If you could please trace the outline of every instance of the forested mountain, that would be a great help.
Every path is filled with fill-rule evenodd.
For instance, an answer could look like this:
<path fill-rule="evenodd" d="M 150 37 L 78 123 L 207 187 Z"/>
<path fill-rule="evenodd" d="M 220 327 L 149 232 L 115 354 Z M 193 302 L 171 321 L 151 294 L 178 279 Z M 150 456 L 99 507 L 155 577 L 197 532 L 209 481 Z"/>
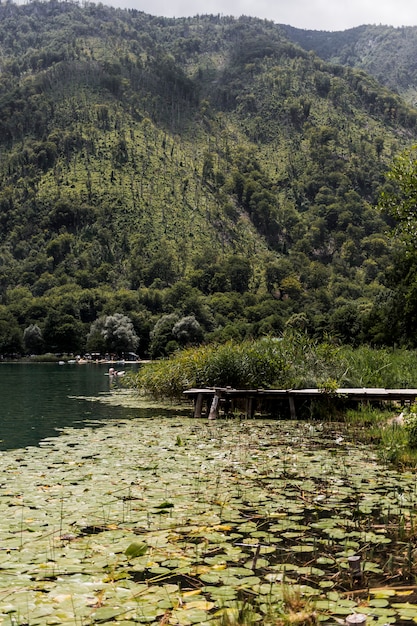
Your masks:
<path fill-rule="evenodd" d="M 417 65 L 416 61 L 417 39 L 417 26 L 411 27 L 395 27 L 379 25 L 364 25 L 339 32 L 315 31 L 298 29 L 290 26 L 283 26 L 283 31 L 289 39 L 298 44 L 305 49 L 313 51 L 323 59 L 333 63 L 340 64 L 360 69 L 372 75 L 382 84 L 403 96 L 409 103 L 414 105 L 417 101 Z"/>
<path fill-rule="evenodd" d="M 76 351 L 105 348 L 104 329 L 92 323 L 118 314 L 131 319 L 142 356 L 164 354 L 188 342 L 279 333 L 288 324 L 322 337 L 327 332 L 346 341 L 394 342 L 404 340 L 400 318 L 387 320 L 386 310 L 393 297 L 388 273 L 394 259 L 387 218 L 375 207 L 387 171 L 395 154 L 417 140 L 417 111 L 363 71 L 328 62 L 292 43 L 282 27 L 259 19 L 210 16 L 177 19 L 157 18 L 137 11 L 54 1 L 0 4 L 0 353 L 27 350 Z"/>

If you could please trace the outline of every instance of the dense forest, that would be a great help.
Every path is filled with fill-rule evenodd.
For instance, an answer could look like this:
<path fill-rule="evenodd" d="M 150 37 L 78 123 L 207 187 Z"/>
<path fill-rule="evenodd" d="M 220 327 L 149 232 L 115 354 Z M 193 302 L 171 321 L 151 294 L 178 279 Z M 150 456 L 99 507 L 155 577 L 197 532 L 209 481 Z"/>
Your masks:
<path fill-rule="evenodd" d="M 286 328 L 300 329 L 318 339 L 327 335 L 352 344 L 415 346 L 417 338 L 412 278 L 413 258 L 391 234 L 395 221 L 391 212 L 378 206 L 381 194 L 392 194 L 396 183 L 386 177 L 396 156 L 417 141 L 417 110 L 400 94 L 345 58 L 327 60 L 293 40 L 288 27 L 249 17 L 234 18 L 209 15 L 171 19 L 99 5 L 37 0 L 24 5 L 0 3 L 0 354 L 137 351 L 143 357 L 161 357 L 184 345 L 281 334 Z"/>
<path fill-rule="evenodd" d="M 341 32 L 315 31 L 298 29 L 290 26 L 283 26 L 283 30 L 291 40 L 307 50 L 313 51 L 325 60 L 334 63 L 354 67 L 374 76 L 379 82 L 395 92 L 399 93 L 411 104 L 415 104 L 417 100 L 417 67 L 415 61 L 415 52 L 417 44 L 417 27 L 395 27 L 380 25 L 364 25 Z"/>

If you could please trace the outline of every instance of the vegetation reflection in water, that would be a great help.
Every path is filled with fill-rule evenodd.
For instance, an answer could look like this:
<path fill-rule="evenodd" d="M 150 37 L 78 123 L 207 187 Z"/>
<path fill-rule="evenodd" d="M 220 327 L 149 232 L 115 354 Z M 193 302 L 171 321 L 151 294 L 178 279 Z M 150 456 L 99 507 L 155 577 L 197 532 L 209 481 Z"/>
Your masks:
<path fill-rule="evenodd" d="M 319 619 L 334 623 L 355 612 L 367 615 L 368 623 L 381 624 L 417 621 L 417 603 L 413 585 L 417 567 L 413 542 L 417 501 L 416 480 L 413 473 L 400 473 L 380 464 L 371 447 L 357 443 L 344 426 L 301 422 L 219 420 L 213 423 L 176 416 L 172 418 L 134 419 L 79 430 L 66 428 L 59 437 L 44 440 L 42 447 L 3 452 L 1 459 L 3 480 L 0 504 L 0 619 L 2 624 L 149 624 L 312 623 Z M 354 577 L 347 558 L 360 554 L 362 575 Z"/>

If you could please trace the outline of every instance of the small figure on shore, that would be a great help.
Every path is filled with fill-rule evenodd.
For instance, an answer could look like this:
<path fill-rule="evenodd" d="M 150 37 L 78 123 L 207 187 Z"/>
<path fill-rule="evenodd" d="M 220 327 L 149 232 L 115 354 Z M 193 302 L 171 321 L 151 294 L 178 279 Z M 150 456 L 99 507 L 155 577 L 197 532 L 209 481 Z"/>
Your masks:
<path fill-rule="evenodd" d="M 111 367 L 108 372 L 109 377 L 113 377 L 122 376 L 125 374 L 125 371 L 118 371 Z"/>

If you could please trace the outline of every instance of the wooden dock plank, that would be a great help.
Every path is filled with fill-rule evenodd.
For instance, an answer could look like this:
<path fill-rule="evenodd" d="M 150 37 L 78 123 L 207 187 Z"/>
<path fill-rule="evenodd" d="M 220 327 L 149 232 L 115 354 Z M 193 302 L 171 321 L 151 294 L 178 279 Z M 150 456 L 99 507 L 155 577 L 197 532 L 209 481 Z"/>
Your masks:
<path fill-rule="evenodd" d="M 412 402 L 417 398 L 417 389 L 357 388 L 339 388 L 329 393 L 317 388 L 295 389 L 236 389 L 229 387 L 217 387 L 213 388 L 188 389 L 183 393 L 194 400 L 194 417 L 201 417 L 204 396 L 211 401 L 210 419 L 214 419 L 218 414 L 220 402 L 225 401 L 227 405 L 233 405 L 233 400 L 239 399 L 246 400 L 246 415 L 253 416 L 257 399 L 266 400 L 281 400 L 287 398 L 289 402 L 291 418 L 296 418 L 295 405 L 296 398 L 309 399 L 316 399 L 320 397 L 346 398 L 357 401 L 397 401 L 401 403 Z"/>

